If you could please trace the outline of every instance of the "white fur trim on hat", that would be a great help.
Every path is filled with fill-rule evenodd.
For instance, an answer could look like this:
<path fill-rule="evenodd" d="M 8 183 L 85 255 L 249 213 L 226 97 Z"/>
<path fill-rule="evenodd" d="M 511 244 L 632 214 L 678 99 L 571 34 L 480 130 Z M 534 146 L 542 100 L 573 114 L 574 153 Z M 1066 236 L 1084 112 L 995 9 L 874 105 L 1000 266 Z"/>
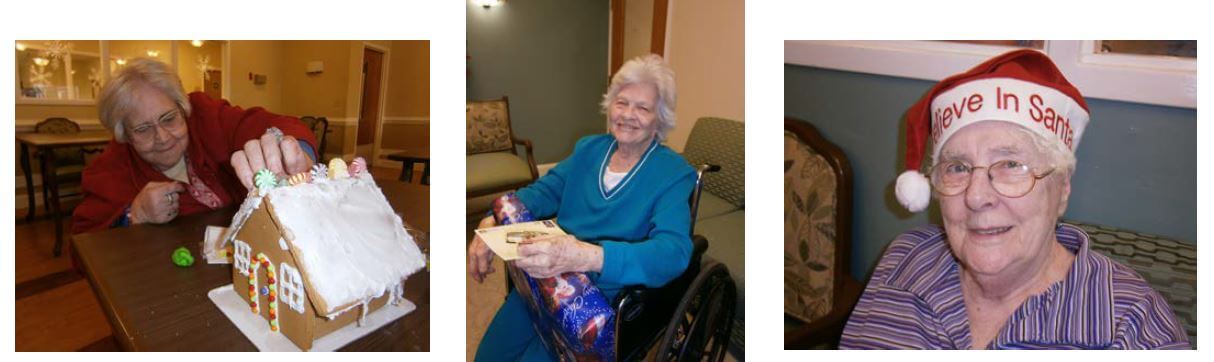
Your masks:
<path fill-rule="evenodd" d="M 899 175 L 896 181 L 896 197 L 902 205 L 912 212 L 919 212 L 927 208 L 931 194 L 930 185 L 928 179 L 918 171 L 912 170 L 908 170 Z"/>

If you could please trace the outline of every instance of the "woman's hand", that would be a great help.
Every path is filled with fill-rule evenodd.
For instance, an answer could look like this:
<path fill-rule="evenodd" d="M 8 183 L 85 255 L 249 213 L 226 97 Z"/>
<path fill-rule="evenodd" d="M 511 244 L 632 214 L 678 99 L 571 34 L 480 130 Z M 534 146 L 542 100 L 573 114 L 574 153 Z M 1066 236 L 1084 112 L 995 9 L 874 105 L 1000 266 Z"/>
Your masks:
<path fill-rule="evenodd" d="M 183 185 L 178 182 L 149 182 L 135 198 L 131 205 L 130 224 L 155 223 L 166 223 L 178 216 L 179 204 L 179 194 L 185 190 Z"/>
<path fill-rule="evenodd" d="M 515 266 L 521 268 L 533 277 L 538 278 L 554 277 L 566 272 L 601 272 L 603 260 L 603 252 L 602 247 L 581 241 L 570 235 L 559 235 L 525 240 L 519 245 L 519 254 L 521 258 L 515 261 Z"/>
<path fill-rule="evenodd" d="M 231 157 L 231 163 L 236 172 L 238 177 L 247 189 L 253 188 L 254 174 L 259 170 L 268 169 L 277 175 L 285 177 L 308 171 L 314 162 L 301 147 L 296 139 L 291 136 L 283 136 L 280 143 L 275 135 L 268 133 L 258 139 L 249 141 L 245 143 L 242 150 L 234 152 Z"/>
<path fill-rule="evenodd" d="M 493 254 L 491 250 L 483 240 L 475 234 L 468 248 L 468 273 L 480 284 L 487 275 L 495 271 L 492 264 L 493 258 Z M 491 216 L 482 219 L 477 228 L 481 229 L 495 226 L 494 218 Z"/>

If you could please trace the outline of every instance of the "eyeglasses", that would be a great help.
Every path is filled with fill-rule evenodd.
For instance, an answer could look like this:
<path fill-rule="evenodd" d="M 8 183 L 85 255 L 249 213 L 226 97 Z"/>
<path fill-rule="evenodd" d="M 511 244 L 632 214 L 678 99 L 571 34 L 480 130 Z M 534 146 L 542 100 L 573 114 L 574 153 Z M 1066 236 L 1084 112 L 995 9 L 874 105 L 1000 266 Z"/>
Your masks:
<path fill-rule="evenodd" d="M 1034 188 L 1036 181 L 1045 177 L 1054 172 L 1054 167 L 1037 175 L 1029 165 L 1013 160 L 1002 160 L 987 166 L 977 167 L 958 161 L 950 161 L 936 165 L 931 171 L 930 181 L 934 189 L 943 196 L 954 196 L 966 191 L 970 185 L 972 178 L 972 174 L 976 169 L 986 168 L 991 185 L 998 194 L 1011 198 L 1018 198 L 1024 196 Z"/>
<path fill-rule="evenodd" d="M 161 128 L 171 133 L 177 133 L 185 125 L 185 121 L 179 110 L 174 110 L 163 114 L 157 121 L 143 123 L 130 130 L 129 135 L 132 140 L 141 143 L 146 143 L 152 141 L 158 133 L 155 129 Z"/>

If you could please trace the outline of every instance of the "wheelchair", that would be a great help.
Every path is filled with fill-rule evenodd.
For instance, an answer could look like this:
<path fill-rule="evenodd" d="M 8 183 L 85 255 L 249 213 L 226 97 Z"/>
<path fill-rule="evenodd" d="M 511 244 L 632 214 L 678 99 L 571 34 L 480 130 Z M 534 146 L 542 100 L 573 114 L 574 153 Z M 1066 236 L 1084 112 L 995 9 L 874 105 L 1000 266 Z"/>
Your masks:
<path fill-rule="evenodd" d="M 659 361 L 682 360 L 702 360 L 721 361 L 727 353 L 737 300 L 736 286 L 725 265 L 703 255 L 708 250 L 708 240 L 702 236 L 693 234 L 704 173 L 720 171 L 719 165 L 698 165 L 696 169 L 696 183 L 689 200 L 691 215 L 691 228 L 693 252 L 686 269 L 681 275 L 659 288 L 648 288 L 642 285 L 629 286 L 621 289 L 612 302 L 615 313 L 616 359 L 621 360 L 655 360 Z M 545 344 L 563 361 L 578 360 L 577 356 L 561 343 L 556 331 L 537 331 Z M 508 273 L 522 273 L 511 264 L 507 264 Z M 507 278 L 508 290 L 514 289 L 512 278 Z"/>

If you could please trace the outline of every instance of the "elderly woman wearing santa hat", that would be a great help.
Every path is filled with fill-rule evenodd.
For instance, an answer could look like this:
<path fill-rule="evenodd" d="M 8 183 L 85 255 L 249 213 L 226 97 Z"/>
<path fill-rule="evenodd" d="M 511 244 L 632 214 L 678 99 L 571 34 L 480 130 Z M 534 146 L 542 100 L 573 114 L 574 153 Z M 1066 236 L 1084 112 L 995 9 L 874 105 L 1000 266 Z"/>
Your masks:
<path fill-rule="evenodd" d="M 308 128 L 295 118 L 273 114 L 259 107 L 244 109 L 211 98 L 200 92 L 186 94 L 176 73 L 168 64 L 150 59 L 136 59 L 124 66 L 102 91 L 98 104 L 100 120 L 114 136 L 101 155 L 84 170 L 82 184 L 84 199 L 74 210 L 72 232 L 79 233 L 144 223 L 162 224 L 170 222 L 178 216 L 210 211 L 241 202 L 252 185 L 254 172 L 263 169 L 285 176 L 308 170 L 316 158 L 314 151 L 315 139 Z"/>
<path fill-rule="evenodd" d="M 921 349 L 1120 348 L 1127 349 L 1190 348 L 1188 338 L 1167 302 L 1133 270 L 1089 249 L 1088 236 L 1079 228 L 1058 222 L 1067 207 L 1076 160 L 1073 153 L 1090 119 L 1085 100 L 1043 53 L 1022 49 L 998 56 L 964 73 L 944 79 L 908 111 L 907 171 L 897 178 L 896 194 L 900 202 L 913 212 L 924 210 L 933 193 L 940 206 L 944 226 L 923 226 L 900 235 L 888 246 L 844 331 L 839 347 L 847 349 Z M 926 177 L 918 172 L 929 136 L 933 163 Z"/>

